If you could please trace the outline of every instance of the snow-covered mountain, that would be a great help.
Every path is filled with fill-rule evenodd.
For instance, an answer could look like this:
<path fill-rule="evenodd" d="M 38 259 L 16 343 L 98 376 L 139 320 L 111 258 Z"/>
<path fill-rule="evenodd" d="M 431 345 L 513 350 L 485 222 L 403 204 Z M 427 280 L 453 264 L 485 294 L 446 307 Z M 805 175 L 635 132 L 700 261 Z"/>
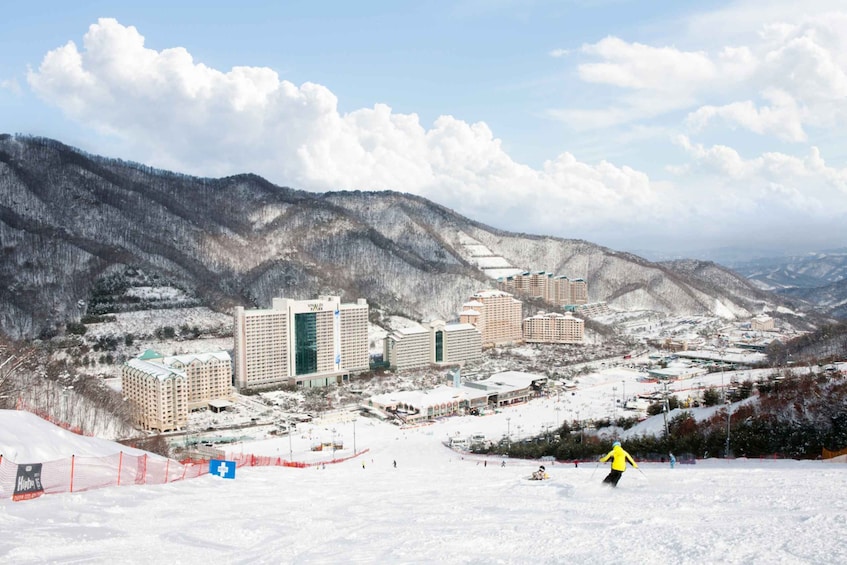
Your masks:
<path fill-rule="evenodd" d="M 821 287 L 847 279 L 847 249 L 837 249 L 831 251 L 810 253 L 798 256 L 774 257 L 758 259 L 733 263 L 728 266 L 749 279 L 757 282 L 761 288 L 768 290 L 776 290 L 788 288 L 806 288 Z"/>
<path fill-rule="evenodd" d="M 847 249 L 836 249 L 831 251 L 810 253 L 799 256 L 765 258 L 733 264 L 732 268 L 749 279 L 760 288 L 777 293 L 790 299 L 798 299 L 815 305 L 819 310 L 827 315 L 838 318 L 847 318 Z"/>
<path fill-rule="evenodd" d="M 182 290 L 189 305 L 205 304 L 225 313 L 234 305 L 266 307 L 276 295 L 302 299 L 321 293 L 340 294 L 346 301 L 366 297 L 376 315 L 402 315 L 412 319 L 453 318 L 471 294 L 494 284 L 494 277 L 520 270 L 542 270 L 588 281 L 590 301 L 607 301 L 612 308 L 649 310 L 677 314 L 705 314 L 746 317 L 777 308 L 786 301 L 715 265 L 703 263 L 696 269 L 681 263 L 659 264 L 583 241 L 505 232 L 473 221 L 424 198 L 393 192 L 347 192 L 313 193 L 276 186 L 252 174 L 216 179 L 196 178 L 87 154 L 52 140 L 6 135 L 0 137 L 0 237 L 3 259 L 0 265 L 0 328 L 14 338 L 54 333 L 58 326 L 81 319 L 92 302 L 108 300 L 107 290 L 124 286 L 126 277 L 141 277 Z"/>

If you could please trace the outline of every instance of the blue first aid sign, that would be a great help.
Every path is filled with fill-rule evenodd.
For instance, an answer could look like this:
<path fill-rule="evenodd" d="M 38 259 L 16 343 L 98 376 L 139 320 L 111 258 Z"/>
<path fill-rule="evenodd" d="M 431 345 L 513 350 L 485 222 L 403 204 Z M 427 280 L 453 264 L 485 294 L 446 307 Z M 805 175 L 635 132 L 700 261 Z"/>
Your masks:
<path fill-rule="evenodd" d="M 213 459 L 209 461 L 209 471 L 210 475 L 214 475 L 226 479 L 235 479 L 236 463 L 235 461 L 221 460 L 215 460 Z"/>

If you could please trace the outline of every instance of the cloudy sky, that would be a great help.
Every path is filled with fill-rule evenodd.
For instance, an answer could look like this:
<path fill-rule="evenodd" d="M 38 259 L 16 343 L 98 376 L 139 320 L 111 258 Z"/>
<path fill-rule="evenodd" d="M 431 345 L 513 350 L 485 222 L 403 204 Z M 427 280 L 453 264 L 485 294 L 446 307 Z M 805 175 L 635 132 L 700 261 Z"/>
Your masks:
<path fill-rule="evenodd" d="M 48 136 L 95 153 L 207 177 L 254 171 L 277 184 L 314 191 L 391 189 L 421 195 L 474 219 L 502 229 L 588 240 L 618 249 L 700 255 L 702 250 L 730 246 L 794 252 L 847 246 L 847 55 L 847 6 L 837 1 L 736 0 L 692 3 L 613 0 L 532 1 L 328 2 L 167 2 L 153 1 L 114 6 L 107 2 L 14 4 L 5 8 L 0 30 L 0 131 Z"/>

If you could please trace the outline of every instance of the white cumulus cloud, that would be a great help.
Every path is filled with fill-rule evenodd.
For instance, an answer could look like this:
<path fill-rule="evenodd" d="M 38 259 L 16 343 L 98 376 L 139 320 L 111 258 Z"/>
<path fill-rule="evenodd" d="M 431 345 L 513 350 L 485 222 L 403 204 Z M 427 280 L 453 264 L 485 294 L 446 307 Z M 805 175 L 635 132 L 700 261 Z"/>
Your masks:
<path fill-rule="evenodd" d="M 85 35 L 81 49 L 73 41 L 46 54 L 39 68 L 29 73 L 29 84 L 40 97 L 62 108 L 73 119 L 125 140 L 148 164 L 203 175 L 222 175 L 250 171 L 264 176 L 275 182 L 309 190 L 357 189 L 372 190 L 390 189 L 422 195 L 480 220 L 504 226 L 503 213 L 510 215 L 509 228 L 576 236 L 593 226 L 625 217 L 628 210 L 657 200 L 646 174 L 605 162 L 595 165 L 581 163 L 566 153 L 537 170 L 513 161 L 486 123 L 468 123 L 445 114 L 427 128 L 415 114 L 397 114 L 385 103 L 341 114 L 336 96 L 326 87 L 311 82 L 296 86 L 268 68 L 236 67 L 224 73 L 198 62 L 182 47 L 156 51 L 146 47 L 140 31 L 111 19 L 100 19 Z M 585 214 L 561 213 L 578 209 L 591 212 Z"/>
<path fill-rule="evenodd" d="M 602 243 L 622 245 L 674 244 L 686 237 L 703 248 L 705 236 L 737 237 L 754 228 L 767 235 L 774 225 L 788 221 L 816 225 L 819 218 L 831 223 L 831 233 L 844 231 L 834 218 L 845 213 L 845 171 L 826 164 L 816 148 L 803 157 L 764 152 L 747 159 L 728 143 L 705 146 L 683 135 L 671 149 L 688 160 L 674 165 L 662 155 L 655 169 L 671 176 L 660 181 L 637 169 L 607 161 L 585 163 L 566 151 L 533 168 L 514 160 L 486 122 L 470 123 L 446 114 L 425 125 L 415 113 L 401 114 L 382 102 L 342 114 L 335 94 L 323 85 L 310 82 L 295 85 L 270 68 L 241 66 L 222 71 L 196 61 L 185 48 L 150 49 L 138 29 L 104 18 L 89 27 L 80 46 L 72 41 L 47 53 L 38 68 L 28 72 L 28 85 L 44 100 L 62 109 L 70 118 L 121 141 L 125 157 L 167 169 L 206 176 L 253 172 L 281 185 L 316 191 L 347 189 L 400 191 L 421 195 L 479 221 L 506 229 L 589 239 L 605 237 Z M 810 127 L 827 127 L 826 119 L 842 120 L 844 110 L 839 102 L 844 61 L 836 26 L 812 20 L 764 28 L 757 44 L 693 50 L 626 42 L 610 36 L 573 54 L 599 59 L 577 67 L 582 80 L 623 93 L 618 104 L 598 108 L 551 110 L 551 114 L 589 128 L 612 126 L 637 120 L 648 121 L 642 132 L 698 132 L 728 125 L 798 143 L 808 140 Z M 656 119 L 676 109 L 683 120 L 676 129 Z M 813 84 L 796 84 L 782 74 L 791 68 Z M 639 135 L 616 136 L 637 146 Z M 99 152 L 113 156 L 106 145 Z"/>

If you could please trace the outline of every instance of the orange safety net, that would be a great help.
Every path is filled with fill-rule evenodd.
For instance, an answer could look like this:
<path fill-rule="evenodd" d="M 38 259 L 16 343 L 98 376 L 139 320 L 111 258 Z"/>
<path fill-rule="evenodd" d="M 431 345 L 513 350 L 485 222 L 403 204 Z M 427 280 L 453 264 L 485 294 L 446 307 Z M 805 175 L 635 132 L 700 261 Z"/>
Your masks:
<path fill-rule="evenodd" d="M 825 448 L 822 448 L 822 459 L 829 459 L 843 455 L 847 455 L 847 448 L 835 451 L 831 451 Z"/>
<path fill-rule="evenodd" d="M 207 475 L 209 471 L 209 460 L 188 460 L 179 461 L 146 454 L 134 455 L 121 452 L 112 455 L 97 457 L 74 457 L 39 463 L 41 488 L 40 492 L 24 495 L 16 494 L 16 482 L 19 476 L 19 468 L 33 463 L 18 463 L 0 455 L 0 499 L 9 498 L 16 500 L 28 499 L 45 494 L 80 492 L 98 488 L 137 485 L 163 484 Z M 275 457 L 246 454 L 229 454 L 227 458 L 235 461 L 237 467 L 254 466 L 277 466 L 303 468 L 343 462 L 367 452 L 367 448 L 347 457 L 312 463 L 297 462 Z"/>

